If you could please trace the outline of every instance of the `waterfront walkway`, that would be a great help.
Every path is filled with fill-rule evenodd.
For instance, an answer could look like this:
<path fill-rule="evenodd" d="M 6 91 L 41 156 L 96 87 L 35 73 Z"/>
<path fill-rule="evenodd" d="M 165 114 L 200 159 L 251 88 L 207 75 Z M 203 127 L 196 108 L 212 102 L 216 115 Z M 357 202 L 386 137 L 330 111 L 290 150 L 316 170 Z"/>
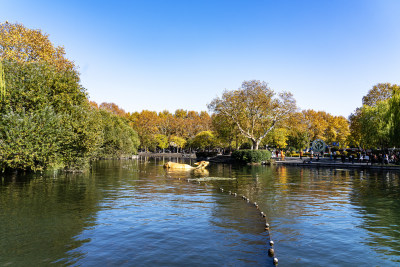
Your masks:
<path fill-rule="evenodd" d="M 304 157 L 301 159 L 298 157 L 285 157 L 285 160 L 282 161 L 280 157 L 272 157 L 273 160 L 275 160 L 276 164 L 287 165 L 297 166 L 314 167 L 323 167 L 346 168 L 351 168 L 374 169 L 378 169 L 393 170 L 400 171 L 400 166 L 391 164 L 374 164 L 362 162 L 363 163 L 357 162 L 355 159 L 354 163 L 348 161 L 348 159 L 343 163 L 340 159 L 332 160 L 328 158 L 321 158 L 317 161 L 315 158 L 309 163 L 310 158 Z"/>

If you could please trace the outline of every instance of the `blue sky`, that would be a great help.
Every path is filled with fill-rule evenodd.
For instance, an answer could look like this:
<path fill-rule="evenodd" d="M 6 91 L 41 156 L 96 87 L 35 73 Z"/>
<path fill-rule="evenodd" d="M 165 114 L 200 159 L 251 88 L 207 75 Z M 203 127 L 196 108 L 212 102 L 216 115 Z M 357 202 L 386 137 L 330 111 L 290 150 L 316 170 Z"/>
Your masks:
<path fill-rule="evenodd" d="M 83 86 L 87 89 L 90 99 L 97 102 L 114 102 L 128 112 L 147 110 L 161 111 L 166 109 L 172 112 L 180 108 L 197 111 L 206 110 L 209 103 L 226 89 L 231 90 L 239 88 L 244 80 L 264 80 L 275 92 L 288 91 L 293 93 L 299 108 L 320 110 L 347 117 L 356 107 L 361 106 L 361 98 L 378 82 L 400 83 L 400 0 L 338 0 L 334 1 L 308 0 L 279 1 L 273 0 L 250 0 L 244 1 L 203 0 L 169 1 L 165 0 L 119 1 L 40 1 L 0 0 L 0 21 L 19 22 L 29 28 L 40 29 L 48 34 L 53 44 L 65 46 L 67 56 L 79 66 Z"/>

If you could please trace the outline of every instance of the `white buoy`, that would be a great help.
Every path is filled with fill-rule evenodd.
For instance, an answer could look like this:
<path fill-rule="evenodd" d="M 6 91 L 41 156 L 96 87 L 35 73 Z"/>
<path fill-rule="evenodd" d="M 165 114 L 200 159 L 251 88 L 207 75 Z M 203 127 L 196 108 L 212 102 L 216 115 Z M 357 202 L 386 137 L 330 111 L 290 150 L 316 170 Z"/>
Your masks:
<path fill-rule="evenodd" d="M 269 243 L 271 247 L 274 245 L 274 242 L 271 240 Z"/>
<path fill-rule="evenodd" d="M 278 258 L 275 257 L 273 260 L 273 262 L 276 266 L 278 263 Z"/>

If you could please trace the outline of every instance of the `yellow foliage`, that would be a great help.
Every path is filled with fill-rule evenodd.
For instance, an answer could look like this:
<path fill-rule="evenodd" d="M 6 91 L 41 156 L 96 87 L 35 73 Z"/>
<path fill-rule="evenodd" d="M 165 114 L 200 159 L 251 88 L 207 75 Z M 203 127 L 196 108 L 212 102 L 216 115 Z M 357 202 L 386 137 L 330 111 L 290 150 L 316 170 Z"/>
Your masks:
<path fill-rule="evenodd" d="M 0 24 L 0 58 L 14 60 L 22 63 L 29 62 L 38 62 L 43 61 L 54 66 L 59 70 L 71 70 L 75 69 L 74 63 L 65 58 L 65 51 L 62 46 L 54 47 L 48 37 L 48 34 L 42 33 L 41 30 L 35 30 L 29 29 L 18 23 L 13 24 L 8 22 Z"/>

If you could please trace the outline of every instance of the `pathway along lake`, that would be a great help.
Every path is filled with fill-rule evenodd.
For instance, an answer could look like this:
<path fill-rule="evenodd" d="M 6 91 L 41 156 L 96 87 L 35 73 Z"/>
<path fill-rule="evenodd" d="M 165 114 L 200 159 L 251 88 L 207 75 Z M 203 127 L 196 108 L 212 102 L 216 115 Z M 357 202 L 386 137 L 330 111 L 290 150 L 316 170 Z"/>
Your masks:
<path fill-rule="evenodd" d="M 399 173 L 339 169 L 274 166 L 243 166 L 212 164 L 208 167 L 209 173 L 187 172 L 166 173 L 160 160 L 142 158 L 137 160 L 107 160 L 95 162 L 91 172 L 86 174 L 71 174 L 20 176 L 1 176 L 0 189 L 0 266 L 45 266 L 49 265 L 96 266 L 273 266 L 272 259 L 267 254 L 269 237 L 264 229 L 265 219 L 260 216 L 260 211 L 264 212 L 269 223 L 271 236 L 275 243 L 275 252 L 281 266 L 400 266 L 400 200 Z M 249 204 L 241 198 L 242 194 L 251 199 Z M 229 191 L 236 192 L 239 196 L 229 195 Z M 254 202 L 258 203 L 260 210 L 255 209 Z M 212 179 L 216 177 L 233 179 Z"/>

